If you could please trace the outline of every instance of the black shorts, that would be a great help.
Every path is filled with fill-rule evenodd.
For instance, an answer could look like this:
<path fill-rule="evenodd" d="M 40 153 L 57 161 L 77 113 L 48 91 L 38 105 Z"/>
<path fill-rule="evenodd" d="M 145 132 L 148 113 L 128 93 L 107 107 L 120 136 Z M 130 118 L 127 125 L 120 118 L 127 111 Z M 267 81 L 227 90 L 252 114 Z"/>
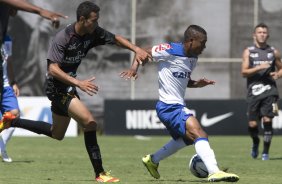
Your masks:
<path fill-rule="evenodd" d="M 48 99 L 51 101 L 51 111 L 57 114 L 62 116 L 66 116 L 69 117 L 68 112 L 68 110 L 71 100 L 76 97 L 79 98 L 79 97 L 76 90 L 74 90 L 71 92 L 64 92 L 56 90 L 52 90 L 52 92 L 48 91 L 47 90 L 47 95 Z"/>
<path fill-rule="evenodd" d="M 274 104 L 277 105 L 278 96 L 269 96 L 268 97 L 261 99 L 248 102 L 248 120 L 251 121 L 256 121 L 260 119 L 264 116 L 271 118 L 272 118 L 277 115 L 276 114 L 274 110 Z"/>

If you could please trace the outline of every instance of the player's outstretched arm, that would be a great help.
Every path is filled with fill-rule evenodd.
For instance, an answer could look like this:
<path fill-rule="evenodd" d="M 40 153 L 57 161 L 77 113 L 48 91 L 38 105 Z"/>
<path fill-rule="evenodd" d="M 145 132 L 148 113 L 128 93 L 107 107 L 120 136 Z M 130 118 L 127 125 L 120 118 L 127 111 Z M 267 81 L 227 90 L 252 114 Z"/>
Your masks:
<path fill-rule="evenodd" d="M 134 52 L 135 52 L 135 59 L 139 64 L 143 64 L 147 59 L 151 59 L 151 55 L 149 55 L 146 51 L 139 47 L 133 44 L 126 39 L 121 36 L 117 35 L 115 37 L 116 40 L 116 44 L 121 47 L 126 48 Z"/>
<path fill-rule="evenodd" d="M 120 77 L 125 79 L 126 80 L 133 78 L 135 81 L 138 77 L 137 72 L 138 72 L 139 64 L 135 57 L 134 58 L 131 68 L 123 71 L 120 73 Z"/>
<path fill-rule="evenodd" d="M 8 4 L 12 6 L 17 9 L 32 13 L 37 14 L 46 19 L 50 20 L 52 23 L 53 27 L 58 28 L 60 24 L 60 18 L 66 18 L 68 17 L 62 14 L 50 11 L 34 5 L 26 1 L 22 0 L 0 0 L 0 2 Z"/>
<path fill-rule="evenodd" d="M 202 78 L 196 81 L 194 80 L 189 80 L 187 87 L 190 88 L 199 88 L 204 87 L 208 85 L 214 85 L 215 83 L 215 81 L 206 79 L 205 77 Z"/>
<path fill-rule="evenodd" d="M 137 74 L 139 66 L 140 65 L 144 66 L 148 61 L 152 61 L 152 57 L 151 48 L 146 48 L 148 49 L 144 49 L 149 55 L 150 56 L 141 63 L 138 60 L 136 54 L 133 60 L 133 62 L 131 68 L 123 71 L 120 73 L 120 77 L 122 78 L 129 79 L 133 78 L 135 81 L 138 77 L 138 74 Z"/>

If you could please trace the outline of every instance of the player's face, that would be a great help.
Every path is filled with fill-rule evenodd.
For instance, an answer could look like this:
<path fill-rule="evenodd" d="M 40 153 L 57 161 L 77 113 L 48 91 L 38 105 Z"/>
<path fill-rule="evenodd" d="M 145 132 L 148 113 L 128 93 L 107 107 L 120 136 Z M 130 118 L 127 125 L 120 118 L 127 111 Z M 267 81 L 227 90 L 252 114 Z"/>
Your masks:
<path fill-rule="evenodd" d="M 260 27 L 256 28 L 256 29 L 253 35 L 255 42 L 259 44 L 263 44 L 266 43 L 267 40 L 269 35 L 268 34 L 268 30 L 267 28 Z"/>
<path fill-rule="evenodd" d="M 91 12 L 89 17 L 90 18 L 86 19 L 85 18 L 84 27 L 87 33 L 91 33 L 96 29 L 98 25 L 99 13 Z"/>
<path fill-rule="evenodd" d="M 200 55 L 205 48 L 206 48 L 207 36 L 205 35 L 200 35 L 200 36 L 191 40 L 187 43 L 185 43 L 186 50 L 188 57 L 189 55 L 196 56 Z"/>
<path fill-rule="evenodd" d="M 203 36 L 195 40 L 196 43 L 194 45 L 194 52 L 196 55 L 200 55 L 205 48 L 206 48 L 206 44 L 207 40 L 206 36 Z"/>

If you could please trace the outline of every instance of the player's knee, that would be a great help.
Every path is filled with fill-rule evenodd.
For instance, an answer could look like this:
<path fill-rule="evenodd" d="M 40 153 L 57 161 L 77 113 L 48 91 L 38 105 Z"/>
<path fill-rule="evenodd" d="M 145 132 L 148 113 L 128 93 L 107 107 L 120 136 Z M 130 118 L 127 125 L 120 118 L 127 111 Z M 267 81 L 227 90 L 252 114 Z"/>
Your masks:
<path fill-rule="evenodd" d="M 60 135 L 52 134 L 52 138 L 57 140 L 62 141 L 64 139 L 64 135 Z"/>
<path fill-rule="evenodd" d="M 257 122 L 255 121 L 249 121 L 248 125 L 249 123 L 249 127 L 254 128 L 258 127 L 257 126 Z"/>
<path fill-rule="evenodd" d="M 92 121 L 88 121 L 88 122 L 84 124 L 84 128 L 88 131 L 92 130 L 96 130 L 97 126 L 97 123 L 95 121 L 91 120 Z"/>
<path fill-rule="evenodd" d="M 264 124 L 271 124 L 272 123 L 272 119 L 268 117 L 263 117 L 262 120 Z"/>
<path fill-rule="evenodd" d="M 208 136 L 206 132 L 201 128 L 191 128 L 187 133 L 188 138 L 194 141 L 195 140 L 199 138 L 208 138 Z"/>

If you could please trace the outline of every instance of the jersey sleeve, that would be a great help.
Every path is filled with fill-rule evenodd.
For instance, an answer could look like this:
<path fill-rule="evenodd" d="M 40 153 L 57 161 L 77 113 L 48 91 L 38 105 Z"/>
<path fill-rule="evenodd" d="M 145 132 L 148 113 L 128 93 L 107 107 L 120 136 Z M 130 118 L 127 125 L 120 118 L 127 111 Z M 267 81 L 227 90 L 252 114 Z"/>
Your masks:
<path fill-rule="evenodd" d="M 112 33 L 100 27 L 97 27 L 94 32 L 93 35 L 94 40 L 92 44 L 92 48 L 93 47 L 100 45 L 110 44 L 114 44 L 116 43 L 115 40 L 115 35 Z"/>
<path fill-rule="evenodd" d="M 64 54 L 67 42 L 66 36 L 64 35 L 65 33 L 65 31 L 60 31 L 62 32 L 58 33 L 52 41 L 48 51 L 47 58 L 48 61 L 55 63 L 59 63 L 63 60 L 64 56 Z"/>
<path fill-rule="evenodd" d="M 152 56 L 154 60 L 153 61 L 157 62 L 165 60 L 164 59 L 164 58 L 170 55 L 167 51 L 167 50 L 171 49 L 171 45 L 166 43 L 165 44 L 161 44 L 153 46 L 151 52 L 152 52 Z"/>

